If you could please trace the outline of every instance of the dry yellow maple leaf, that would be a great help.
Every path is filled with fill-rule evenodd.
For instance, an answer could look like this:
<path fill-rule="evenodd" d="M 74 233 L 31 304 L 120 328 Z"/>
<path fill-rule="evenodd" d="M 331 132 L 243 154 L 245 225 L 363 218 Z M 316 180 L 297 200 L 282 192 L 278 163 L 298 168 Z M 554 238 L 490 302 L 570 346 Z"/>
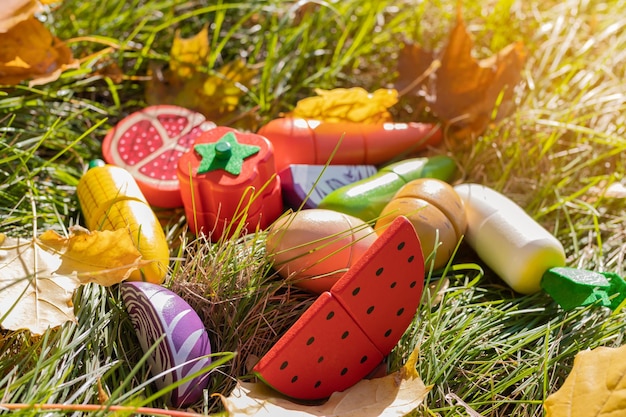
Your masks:
<path fill-rule="evenodd" d="M 303 417 L 343 417 L 404 416 L 420 405 L 432 387 L 426 386 L 417 373 L 416 368 L 418 353 L 417 348 L 410 356 L 406 363 L 399 371 L 380 378 L 370 379 L 365 379 L 343 392 L 335 393 L 324 403 L 320 405 L 306 405 L 295 403 L 272 390 L 265 383 L 247 383 L 239 382 L 233 392 L 227 397 L 222 397 L 222 401 L 230 417 L 238 417 L 251 416 L 259 417 L 268 416 Z"/>
<path fill-rule="evenodd" d="M 315 89 L 317 96 L 309 97 L 299 100 L 296 106 L 290 115 L 295 117 L 333 122 L 382 123 L 393 121 L 388 109 L 398 102 L 398 92 L 394 89 L 379 89 L 371 93 L 360 87 L 352 88 L 338 88 L 330 90 Z"/>
<path fill-rule="evenodd" d="M 617 348 L 599 347 L 592 350 L 581 351 L 575 356 L 572 370 L 559 390 L 548 397 L 544 403 L 545 417 L 620 417 L 626 415 L 626 345 Z"/>
<path fill-rule="evenodd" d="M 210 51 L 207 27 L 191 38 L 183 38 L 177 33 L 173 42 L 170 53 L 169 68 L 163 71 L 158 68 L 152 67 L 149 71 L 150 79 L 146 86 L 146 100 L 150 105 L 167 104 L 173 104 L 197 111 L 205 115 L 207 119 L 219 124 L 227 124 L 237 109 L 240 100 L 246 93 L 246 89 L 253 81 L 257 74 L 257 70 L 249 67 L 243 60 L 234 60 L 226 63 L 212 73 L 207 73 L 205 68 L 208 62 Z"/>
<path fill-rule="evenodd" d="M 39 245 L 46 250 L 53 251 L 60 256 L 61 262 L 55 273 L 65 275 L 75 275 L 82 285 L 91 282 L 106 286 L 114 285 L 126 279 L 140 264 L 141 254 L 136 247 L 127 230 L 121 229 L 110 231 L 92 231 L 79 227 L 73 227 L 68 239 L 51 230 L 45 232 L 37 238 Z"/>
<path fill-rule="evenodd" d="M 52 231 L 48 231 L 34 239 L 12 238 L 0 234 L 0 318 L 2 327 L 9 330 L 28 329 L 34 334 L 41 334 L 49 328 L 54 328 L 66 322 L 75 320 L 72 299 L 75 289 L 88 282 L 93 282 L 103 285 L 111 285 L 125 280 L 140 264 L 140 255 L 126 230 L 90 232 L 81 228 L 73 228 L 69 237 L 65 238 Z"/>

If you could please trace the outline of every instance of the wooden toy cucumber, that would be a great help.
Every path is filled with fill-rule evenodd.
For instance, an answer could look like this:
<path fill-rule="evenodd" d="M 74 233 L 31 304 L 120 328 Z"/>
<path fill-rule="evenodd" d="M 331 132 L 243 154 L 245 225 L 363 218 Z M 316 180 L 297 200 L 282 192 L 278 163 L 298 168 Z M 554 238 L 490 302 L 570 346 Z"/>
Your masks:
<path fill-rule="evenodd" d="M 368 222 L 376 219 L 393 196 L 402 186 L 415 179 L 428 177 L 448 181 L 452 178 L 456 171 L 456 165 L 453 159 L 442 155 L 426 158 L 412 158 L 388 165 L 380 169 L 377 174 L 337 189 L 325 196 L 318 204 L 318 208 L 328 209 L 337 211 L 354 216 Z"/>
<path fill-rule="evenodd" d="M 424 261 L 419 239 L 411 223 L 405 217 L 398 217 L 372 245 L 353 267 L 328 291 L 321 294 L 311 306 L 256 365 L 252 371 L 260 378 L 275 389 L 290 397 L 303 400 L 323 399 L 338 391 L 342 391 L 355 384 L 372 371 L 395 346 L 413 319 L 422 295 L 424 276 Z"/>

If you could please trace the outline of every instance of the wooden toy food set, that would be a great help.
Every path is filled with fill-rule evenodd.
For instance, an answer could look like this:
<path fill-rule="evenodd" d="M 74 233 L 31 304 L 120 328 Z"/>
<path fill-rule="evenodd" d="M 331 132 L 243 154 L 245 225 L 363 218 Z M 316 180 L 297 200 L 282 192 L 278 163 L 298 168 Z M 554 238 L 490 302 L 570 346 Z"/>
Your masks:
<path fill-rule="evenodd" d="M 158 387 L 162 389 L 180 381 L 185 381 L 168 394 L 168 402 L 177 408 L 194 403 L 201 398 L 202 390 L 208 385 L 208 373 L 201 371 L 211 363 L 210 355 L 211 349 L 206 329 L 195 311 L 181 298 L 161 285 L 166 277 L 169 261 L 169 249 L 163 229 L 135 180 L 126 169 L 115 166 L 95 163 L 81 178 L 77 187 L 77 194 L 87 227 L 93 230 L 110 230 L 127 229 L 133 242 L 142 255 L 145 265 L 132 273 L 128 281 L 121 284 L 122 297 L 141 346 L 144 352 L 151 353 L 148 359 Z"/>
<path fill-rule="evenodd" d="M 109 164 L 88 169 L 76 189 L 88 229 L 127 229 L 145 261 L 129 281 L 120 286 L 123 300 L 144 352 L 152 352 L 149 359 L 159 389 L 185 380 L 170 393 L 169 402 L 177 408 L 197 402 L 208 383 L 211 348 L 204 324 L 184 300 L 162 286 L 167 273 L 170 254 L 163 230 L 150 206 L 184 209 L 191 234 L 208 234 L 213 242 L 242 233 L 266 230 L 265 251 L 277 276 L 317 297 L 313 304 L 258 362 L 252 370 L 257 377 L 285 395 L 300 400 L 319 400 L 346 389 L 371 373 L 393 349 L 415 317 L 423 291 L 425 265 L 438 270 L 449 264 L 456 248 L 464 238 L 481 260 L 514 290 L 524 295 L 545 290 L 565 309 L 597 302 L 613 309 L 626 298 L 626 282 L 614 274 L 583 271 L 565 267 L 565 252 L 559 241 L 506 196 L 479 184 L 450 185 L 457 167 L 449 156 L 413 157 L 379 167 L 401 154 L 410 154 L 441 141 L 441 132 L 432 125 L 416 123 L 368 125 L 287 118 L 277 119 L 262 127 L 257 135 L 213 124 L 197 113 L 174 106 L 154 106 L 127 117 L 106 135 L 102 153 Z M 282 214 L 286 204 L 297 211 Z"/>

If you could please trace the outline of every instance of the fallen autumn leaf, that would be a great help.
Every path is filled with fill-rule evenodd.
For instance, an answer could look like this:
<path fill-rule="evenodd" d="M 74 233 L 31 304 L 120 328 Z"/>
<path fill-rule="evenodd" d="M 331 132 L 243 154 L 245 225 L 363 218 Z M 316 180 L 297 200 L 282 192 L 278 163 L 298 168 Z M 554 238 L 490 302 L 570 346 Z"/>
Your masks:
<path fill-rule="evenodd" d="M 41 22 L 33 16 L 18 23 L 4 33 L 0 33 L 0 84 L 14 85 L 26 79 L 31 79 L 30 86 L 48 83 L 57 79 L 65 69 L 78 67 L 78 62 L 72 58 L 72 53 L 65 43 L 51 34 Z"/>
<path fill-rule="evenodd" d="M 421 404 L 432 387 L 426 386 L 417 373 L 416 368 L 418 353 L 417 349 L 412 352 L 404 366 L 396 372 L 383 377 L 371 379 L 365 379 L 343 392 L 334 393 L 326 402 L 320 405 L 307 405 L 296 403 L 276 392 L 263 383 L 249 383 L 239 382 L 231 394 L 227 397 L 221 397 L 225 408 L 231 417 L 253 416 L 258 417 L 269 416 L 310 417 L 372 417 L 376 416 L 395 417 L 404 416 L 416 408 Z"/>
<path fill-rule="evenodd" d="M 10 238 L 0 234 L 0 314 L 2 327 L 11 330 L 27 329 L 37 335 L 43 334 L 47 329 L 59 326 L 66 322 L 75 320 L 72 298 L 75 290 L 83 283 L 94 282 L 104 285 L 110 285 L 123 281 L 138 266 L 140 255 L 125 230 L 114 231 L 90 232 L 81 230 L 65 238 L 52 231 L 45 232 L 37 239 Z"/>
<path fill-rule="evenodd" d="M 257 73 L 256 69 L 251 68 L 242 60 L 234 60 L 226 63 L 212 73 L 201 70 L 208 64 L 210 50 L 209 46 L 208 31 L 206 27 L 191 38 L 182 38 L 177 32 L 170 51 L 169 68 L 162 70 L 153 65 L 149 71 L 150 78 L 146 86 L 146 100 L 149 105 L 170 104 L 176 105 L 200 112 L 209 120 L 219 124 L 226 124 L 236 110 L 240 99 L 245 95 L 247 86 L 251 84 Z"/>
<path fill-rule="evenodd" d="M 289 116 L 296 118 L 323 120 L 329 122 L 381 123 L 392 122 L 392 117 L 388 110 L 392 106 L 398 102 L 398 92 L 393 89 L 379 89 L 371 93 L 360 87 L 352 88 L 337 88 L 330 90 L 315 89 L 317 96 L 308 97 L 300 100 Z"/>
<path fill-rule="evenodd" d="M 34 15 L 34 14 L 40 10 L 40 4 L 35 0 L 4 0 L 2 6 L 0 9 L 0 34 L 5 33 L 18 23 L 27 19 Z"/>
<path fill-rule="evenodd" d="M 559 390 L 549 396 L 544 403 L 545 417 L 571 417 L 575 416 L 596 417 L 618 417 L 626 414 L 626 345 L 617 348 L 600 347 L 591 350 L 581 351 L 575 356 L 572 370 Z"/>
<path fill-rule="evenodd" d="M 423 49 L 420 45 L 407 43 L 401 51 L 398 61 L 398 78 L 394 86 L 404 94 L 411 94 L 423 97 L 435 114 L 453 129 L 453 136 L 458 139 L 471 140 L 484 131 L 492 121 L 500 120 L 509 114 L 514 107 L 513 98 L 514 88 L 519 84 L 526 54 L 523 42 L 517 42 L 507 46 L 493 56 L 478 61 L 472 55 L 474 44 L 458 9 L 456 24 L 450 34 L 448 42 L 444 49 L 438 53 Z"/>

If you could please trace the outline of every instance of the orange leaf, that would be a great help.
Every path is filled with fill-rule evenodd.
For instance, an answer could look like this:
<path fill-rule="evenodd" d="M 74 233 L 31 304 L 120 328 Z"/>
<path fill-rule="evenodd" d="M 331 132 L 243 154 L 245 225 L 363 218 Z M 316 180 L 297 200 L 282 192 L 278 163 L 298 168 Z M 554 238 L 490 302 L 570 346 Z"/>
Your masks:
<path fill-rule="evenodd" d="M 477 60 L 472 56 L 473 42 L 467 30 L 459 9 L 456 24 L 451 33 L 446 47 L 438 53 L 424 50 L 421 46 L 414 44 L 407 44 L 401 52 L 398 61 L 398 79 L 395 86 L 403 93 L 414 93 L 424 97 L 434 113 L 453 128 L 456 137 L 474 137 L 482 133 L 490 122 L 500 120 L 511 112 L 514 107 L 512 100 L 514 89 L 521 79 L 521 73 L 526 57 L 525 49 L 522 42 L 510 44 L 495 55 L 482 60 Z"/>
<path fill-rule="evenodd" d="M 31 79 L 30 85 L 40 85 L 56 80 L 65 69 L 77 67 L 78 63 L 72 57 L 71 51 L 62 41 L 55 37 L 33 16 L 17 24 L 5 33 L 0 33 L 0 84 L 14 85 L 26 79 Z"/>
<path fill-rule="evenodd" d="M 5 33 L 18 23 L 27 19 L 34 15 L 34 14 L 40 10 L 40 4 L 35 0 L 3 0 L 2 6 L 0 9 L 0 34 Z"/>

